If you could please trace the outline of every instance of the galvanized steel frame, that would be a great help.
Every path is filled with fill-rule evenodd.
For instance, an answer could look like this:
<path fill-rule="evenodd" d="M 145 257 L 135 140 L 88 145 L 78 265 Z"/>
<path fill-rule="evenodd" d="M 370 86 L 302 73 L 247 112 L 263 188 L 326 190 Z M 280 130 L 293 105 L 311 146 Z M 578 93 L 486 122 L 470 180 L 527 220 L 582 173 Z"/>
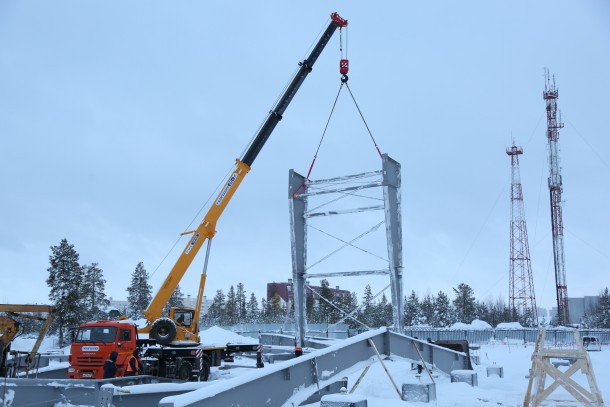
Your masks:
<path fill-rule="evenodd" d="M 383 187 L 383 207 L 379 206 L 365 207 L 352 210 L 307 214 L 308 197 L 313 195 L 344 192 L 354 190 L 355 187 L 337 188 L 315 192 L 309 192 L 304 187 L 311 185 L 329 183 L 358 177 L 372 173 L 350 175 L 333 179 L 312 181 L 292 170 L 289 171 L 289 191 L 291 227 L 291 242 L 294 294 L 294 305 L 296 324 L 296 345 L 303 347 L 305 343 L 306 322 L 305 309 L 305 287 L 307 275 L 307 219 L 316 216 L 345 213 L 362 212 L 373 210 L 384 209 L 386 229 L 386 236 L 389 266 L 387 270 L 375 270 L 321 273 L 315 276 L 346 276 L 376 274 L 389 274 L 390 278 L 391 296 L 393 307 L 393 325 L 395 330 L 402 333 L 404 325 L 403 306 L 404 299 L 403 295 L 402 276 L 403 271 L 402 254 L 401 191 L 401 177 L 400 164 L 386 154 L 382 154 L 381 183 L 372 182 L 357 188 Z"/>
<path fill-rule="evenodd" d="M 374 331 L 369 331 L 331 346 L 274 366 L 267 366 L 268 373 L 261 376 L 259 372 L 254 373 L 249 377 L 245 375 L 216 384 L 212 387 L 203 388 L 188 394 L 168 397 L 160 401 L 159 407 L 202 407 L 212 405 L 227 405 L 280 407 L 288 401 L 298 397 L 297 403 L 329 385 L 343 379 L 345 375 L 376 360 L 375 354 L 368 341 L 370 338 L 379 352 L 387 356 L 394 355 L 410 359 L 417 363 L 421 362 L 414 345 L 417 345 L 426 363 L 449 375 L 451 371 L 467 369 L 467 354 L 444 348 L 381 328 Z M 264 389 L 272 389 L 269 393 Z"/>

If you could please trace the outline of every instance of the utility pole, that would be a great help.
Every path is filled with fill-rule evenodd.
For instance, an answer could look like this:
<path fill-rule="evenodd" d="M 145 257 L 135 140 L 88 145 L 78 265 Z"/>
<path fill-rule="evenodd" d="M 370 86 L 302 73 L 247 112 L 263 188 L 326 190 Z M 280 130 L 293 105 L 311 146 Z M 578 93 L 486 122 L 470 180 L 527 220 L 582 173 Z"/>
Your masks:
<path fill-rule="evenodd" d="M 547 137 L 549 145 L 549 173 L 548 184 L 550 195 L 551 216 L 554 260 L 557 300 L 558 311 L 557 320 L 558 325 L 570 324 L 569 314 L 564 249 L 562 210 L 562 184 L 561 169 L 559 161 L 559 129 L 564 127 L 558 114 L 557 106 L 558 92 L 555 83 L 555 78 L 549 75 L 549 71 L 545 67 L 545 86 L 543 97 L 546 103 L 547 127 Z"/>
<path fill-rule="evenodd" d="M 520 176 L 519 161 L 518 156 L 523 154 L 523 149 L 513 143 L 512 147 L 506 149 L 506 153 L 511 157 L 511 217 L 510 240 L 510 256 L 509 307 L 513 321 L 519 321 L 530 327 L 536 327 L 538 323 L 536 302 L 534 290 L 526 222 L 525 216 L 522 187 Z"/>

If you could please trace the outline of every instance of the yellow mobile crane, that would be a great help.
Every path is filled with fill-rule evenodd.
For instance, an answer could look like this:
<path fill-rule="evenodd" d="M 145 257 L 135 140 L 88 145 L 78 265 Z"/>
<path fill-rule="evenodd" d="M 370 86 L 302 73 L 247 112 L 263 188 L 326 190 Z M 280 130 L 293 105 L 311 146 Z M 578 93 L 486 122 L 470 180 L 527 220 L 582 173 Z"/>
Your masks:
<path fill-rule="evenodd" d="M 25 361 L 25 370 L 28 371 L 32 364 L 44 337 L 50 326 L 56 313 L 56 309 L 52 306 L 44 305 L 0 304 L 0 313 L 5 313 L 6 315 L 0 317 L 0 376 L 8 376 L 7 361 L 12 341 L 22 332 L 21 323 L 17 321 L 14 317 L 31 319 L 43 321 L 38 337 L 31 351 L 27 353 L 28 355 Z M 37 313 L 46 313 L 47 317 L 45 318 L 35 315 Z M 11 352 L 18 356 L 16 352 Z"/>
<path fill-rule="evenodd" d="M 139 329 L 138 333 L 148 333 L 150 338 L 162 345 L 183 342 L 199 342 L 199 328 L 198 324 L 206 277 L 206 272 L 211 240 L 216 232 L 216 223 L 251 167 L 255 159 L 275 127 L 282 118 L 283 114 L 335 31 L 347 26 L 347 20 L 340 17 L 337 13 L 333 13 L 328 26 L 307 58 L 299 63 L 299 69 L 256 134 L 243 157 L 236 160 L 236 166 L 197 229 L 184 233 L 192 236 L 162 285 L 143 314 L 147 320 L 147 325 Z M 162 310 L 205 241 L 208 242 L 205 261 L 195 308 L 172 308 L 168 318 L 162 317 Z M 342 80 L 347 81 L 348 60 L 343 58 L 340 62 L 340 72 L 344 75 Z"/>

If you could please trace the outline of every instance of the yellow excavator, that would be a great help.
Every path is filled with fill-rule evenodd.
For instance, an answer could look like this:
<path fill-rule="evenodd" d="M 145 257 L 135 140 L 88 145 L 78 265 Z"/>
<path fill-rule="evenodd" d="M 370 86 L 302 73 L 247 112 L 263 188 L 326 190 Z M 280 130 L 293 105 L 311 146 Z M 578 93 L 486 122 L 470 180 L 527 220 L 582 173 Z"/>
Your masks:
<path fill-rule="evenodd" d="M 337 14 L 333 13 L 329 24 L 307 58 L 300 62 L 298 70 L 259 129 L 242 158 L 237 160 L 234 169 L 197 229 L 183 233 L 192 235 L 183 251 L 144 313 L 148 325 L 139 329 L 138 333 L 148 333 L 150 338 L 162 345 L 173 343 L 199 343 L 199 318 L 206 277 L 206 272 L 211 240 L 216 232 L 216 223 L 251 167 L 258 154 L 282 117 L 286 109 L 335 31 L 347 27 L 348 22 Z M 205 241 L 208 242 L 205 261 L 195 308 L 172 308 L 169 313 L 169 317 L 162 317 L 162 310 Z M 343 58 L 340 62 L 340 72 L 343 76 L 342 80 L 347 81 L 348 60 Z"/>
<path fill-rule="evenodd" d="M 9 354 L 12 341 L 22 332 L 22 324 L 16 318 L 24 318 L 38 320 L 43 322 L 36 341 L 32 349 L 28 354 L 25 360 L 25 370 L 28 371 L 32 364 L 44 337 L 50 326 L 56 313 L 55 307 L 45 305 L 30 305 L 8 304 L 0 304 L 0 313 L 4 313 L 5 315 L 0 316 L 0 376 L 5 377 L 8 375 L 9 371 L 7 364 L 7 359 Z M 34 315 L 39 313 L 47 313 L 46 318 Z M 17 352 L 11 352 L 16 356 Z"/>

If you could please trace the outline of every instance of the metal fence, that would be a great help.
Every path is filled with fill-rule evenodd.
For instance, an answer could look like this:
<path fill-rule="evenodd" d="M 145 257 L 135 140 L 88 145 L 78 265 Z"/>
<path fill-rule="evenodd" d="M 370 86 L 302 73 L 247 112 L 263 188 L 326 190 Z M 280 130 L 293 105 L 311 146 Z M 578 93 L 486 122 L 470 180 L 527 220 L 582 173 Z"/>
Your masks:
<path fill-rule="evenodd" d="M 442 340 L 465 340 L 474 344 L 484 344 L 494 341 L 520 341 L 526 343 L 536 343 L 539 330 L 534 328 L 512 329 L 503 329 L 471 330 L 423 327 L 407 327 L 404 331 L 405 335 L 423 340 L 437 341 Z M 290 323 L 282 324 L 243 324 L 221 327 L 224 329 L 232 331 L 241 335 L 256 338 L 262 333 L 274 333 L 286 335 L 295 335 L 295 325 Z M 306 336 L 314 338 L 346 339 L 364 331 L 349 329 L 347 325 L 308 324 Z M 556 329 L 548 328 L 546 340 L 548 344 L 572 346 L 574 342 L 573 330 L 569 329 Z M 579 329 L 580 336 L 594 336 L 601 345 L 610 345 L 610 329 Z"/>
<path fill-rule="evenodd" d="M 417 328 L 412 327 L 405 329 L 405 335 L 422 339 L 434 341 L 441 340 L 466 340 L 471 343 L 480 344 L 484 344 L 494 341 L 521 341 L 525 343 L 532 343 L 536 342 L 539 330 L 526 328 L 520 329 L 500 329 L 478 330 L 454 330 L 434 328 Z M 564 345 L 571 346 L 575 345 L 573 331 L 564 329 L 547 329 L 546 343 L 558 346 Z M 610 345 L 610 330 L 606 329 L 601 330 L 583 329 L 578 329 L 580 336 L 595 336 L 601 345 Z"/>
<path fill-rule="evenodd" d="M 251 337 L 257 339 L 261 333 L 272 333 L 284 335 L 296 335 L 296 331 L 295 324 L 291 323 L 286 323 L 282 324 L 241 324 L 230 326 L 222 326 L 221 328 L 237 333 L 243 336 Z M 323 324 L 307 324 L 306 336 L 315 338 L 334 339 L 346 339 L 351 336 L 348 325 L 342 324 L 335 325 Z M 204 330 L 210 327 L 203 327 Z"/>

